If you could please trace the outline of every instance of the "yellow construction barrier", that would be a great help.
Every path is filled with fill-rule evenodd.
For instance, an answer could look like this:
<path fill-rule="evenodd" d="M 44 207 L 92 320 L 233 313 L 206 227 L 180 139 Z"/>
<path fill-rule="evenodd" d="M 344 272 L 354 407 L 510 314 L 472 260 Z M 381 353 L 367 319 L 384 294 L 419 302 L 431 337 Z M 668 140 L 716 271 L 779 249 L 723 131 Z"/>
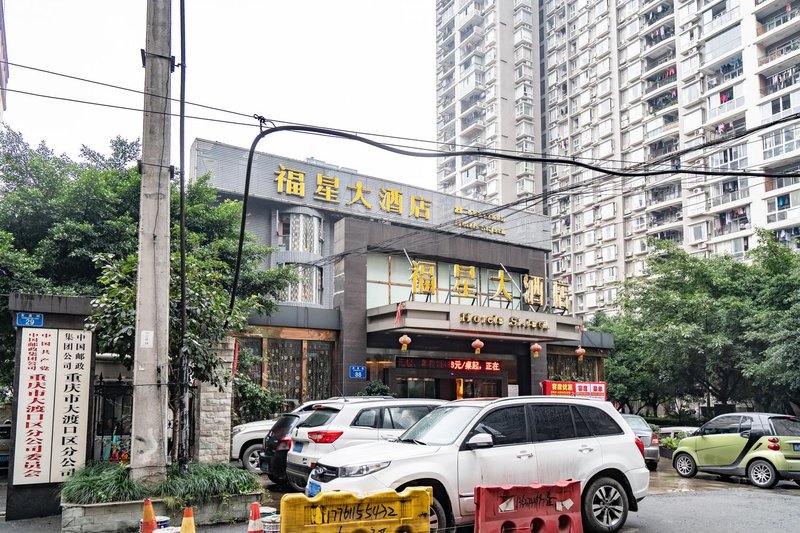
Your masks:
<path fill-rule="evenodd" d="M 281 533 L 429 533 L 430 529 L 429 515 L 432 498 L 432 489 L 428 487 L 409 487 L 402 492 L 388 491 L 370 493 L 360 496 L 350 492 L 325 492 L 309 498 L 301 494 L 287 494 L 282 497 L 280 507 Z"/>

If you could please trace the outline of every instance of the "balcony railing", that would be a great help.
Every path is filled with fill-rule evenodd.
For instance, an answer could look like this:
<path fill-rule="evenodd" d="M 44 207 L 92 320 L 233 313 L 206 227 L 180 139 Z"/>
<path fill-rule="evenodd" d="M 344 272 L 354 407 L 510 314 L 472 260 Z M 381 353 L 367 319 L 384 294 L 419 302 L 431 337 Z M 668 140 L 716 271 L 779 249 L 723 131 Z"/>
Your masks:
<path fill-rule="evenodd" d="M 729 22 L 740 15 L 740 11 L 738 6 L 734 8 L 721 13 L 712 19 L 712 21 L 705 25 L 703 29 L 704 34 L 707 35 L 715 29 Z"/>
<path fill-rule="evenodd" d="M 670 130 L 676 129 L 678 126 L 678 121 L 676 121 L 663 125 L 653 130 L 647 131 L 645 135 L 645 139 L 648 140 L 656 137 Z"/>
<path fill-rule="evenodd" d="M 675 82 L 677 78 L 676 73 L 671 75 L 660 79 L 654 80 L 647 80 L 647 87 L 645 90 L 645 94 L 652 92 L 652 91 L 669 84 Z"/>
<path fill-rule="evenodd" d="M 736 232 L 751 229 L 751 224 L 747 218 L 741 218 L 743 219 L 733 221 L 725 224 L 721 224 L 714 228 L 714 236 L 728 235 Z"/>
<path fill-rule="evenodd" d="M 797 220 L 800 215 L 800 207 L 792 207 L 794 208 L 784 209 L 773 212 L 769 212 L 767 215 L 767 223 L 773 223 L 788 220 Z"/>
<path fill-rule="evenodd" d="M 745 188 L 734 191 L 723 193 L 722 195 L 710 198 L 711 207 L 715 207 L 724 204 L 732 202 L 740 199 L 749 197 L 750 195 L 749 188 Z"/>
<path fill-rule="evenodd" d="M 662 42 L 674 36 L 674 28 L 669 26 L 664 27 L 649 33 L 645 35 L 645 44 L 644 51 L 656 46 Z"/>
<path fill-rule="evenodd" d="M 800 83 L 800 66 L 795 65 L 777 74 L 767 77 L 766 94 L 765 96 Z"/>
<path fill-rule="evenodd" d="M 800 16 L 800 5 L 790 5 L 790 12 L 784 12 L 762 23 L 762 24 L 757 30 L 757 35 L 761 35 L 770 31 Z"/>
<path fill-rule="evenodd" d="M 724 114 L 737 108 L 744 104 L 744 97 L 742 96 L 731 100 L 713 109 L 709 110 L 708 118 L 711 119 L 717 116 Z"/>
<path fill-rule="evenodd" d="M 665 8 L 660 12 L 653 11 L 649 13 L 649 14 L 645 19 L 645 27 L 649 26 L 655 23 L 665 17 L 674 13 L 674 8 L 672 3 L 666 6 L 661 6 Z"/>
<path fill-rule="evenodd" d="M 651 217 L 648 223 L 648 228 L 655 228 L 670 224 L 675 223 L 682 221 L 682 212 L 678 212 L 675 214 L 666 216 L 658 217 Z"/>
<path fill-rule="evenodd" d="M 800 125 L 794 125 L 771 133 L 766 135 L 762 141 L 764 145 L 771 144 L 769 147 L 764 146 L 763 153 L 763 158 L 768 159 L 774 157 L 800 149 Z"/>
<path fill-rule="evenodd" d="M 758 62 L 759 67 L 779 59 L 785 55 L 789 54 L 798 50 L 800 50 L 800 37 L 796 37 L 777 48 L 768 52 L 766 56 L 759 59 Z"/>
<path fill-rule="evenodd" d="M 656 98 L 648 102 L 650 109 L 649 109 L 652 114 L 656 113 L 671 106 L 676 105 L 678 102 L 677 91 L 673 91 L 674 96 L 671 94 L 666 94 L 662 96 Z"/>

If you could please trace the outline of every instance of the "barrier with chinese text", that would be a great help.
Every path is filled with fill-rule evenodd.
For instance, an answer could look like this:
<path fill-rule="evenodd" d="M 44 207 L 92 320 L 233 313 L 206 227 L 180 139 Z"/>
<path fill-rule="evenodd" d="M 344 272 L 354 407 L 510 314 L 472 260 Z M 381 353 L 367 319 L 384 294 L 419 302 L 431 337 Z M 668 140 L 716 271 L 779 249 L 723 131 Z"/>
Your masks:
<path fill-rule="evenodd" d="M 475 531 L 482 533 L 503 533 L 513 531 L 530 531 L 534 533 L 582 533 L 580 489 L 580 481 L 563 480 L 553 484 L 541 484 L 535 483 L 530 485 L 476 486 L 474 490 L 474 498 L 476 509 Z"/>

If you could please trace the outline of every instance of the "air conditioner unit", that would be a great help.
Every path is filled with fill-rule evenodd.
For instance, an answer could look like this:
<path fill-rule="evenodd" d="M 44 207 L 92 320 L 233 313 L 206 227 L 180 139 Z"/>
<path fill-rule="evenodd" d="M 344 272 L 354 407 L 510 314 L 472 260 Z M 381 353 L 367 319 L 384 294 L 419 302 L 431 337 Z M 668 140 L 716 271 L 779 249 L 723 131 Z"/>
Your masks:
<path fill-rule="evenodd" d="M 692 189 L 692 193 L 694 194 L 698 194 L 703 192 L 702 188 L 698 188 L 700 187 Z"/>

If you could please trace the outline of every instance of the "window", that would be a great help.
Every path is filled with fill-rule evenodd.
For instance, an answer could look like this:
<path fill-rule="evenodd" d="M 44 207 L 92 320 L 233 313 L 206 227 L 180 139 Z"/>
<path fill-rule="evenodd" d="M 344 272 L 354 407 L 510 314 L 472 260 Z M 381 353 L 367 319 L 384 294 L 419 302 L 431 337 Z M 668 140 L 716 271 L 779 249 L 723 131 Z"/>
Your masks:
<path fill-rule="evenodd" d="M 574 428 L 569 405 L 532 405 L 535 434 L 535 441 L 540 442 L 556 440 L 571 439 L 576 437 L 575 428 Z"/>
<path fill-rule="evenodd" d="M 494 410 L 486 415 L 475 427 L 468 436 L 467 440 L 477 433 L 486 433 L 492 436 L 494 446 L 498 446 L 516 444 L 521 444 L 529 442 L 524 406 L 513 406 Z"/>
<path fill-rule="evenodd" d="M 306 252 L 318 255 L 322 255 L 322 222 L 321 218 L 314 216 L 296 213 L 281 213 L 277 224 L 278 246 L 287 251 L 295 251 Z"/>
<path fill-rule="evenodd" d="M 398 407 L 390 407 L 384 409 L 384 417 L 382 427 L 396 429 L 406 429 L 410 427 L 427 414 L 430 410 L 425 406 L 400 406 Z"/>
<path fill-rule="evenodd" d="M 284 291 L 281 299 L 286 302 L 309 303 L 320 304 L 322 291 L 322 271 L 321 267 L 310 265 L 298 264 L 294 264 L 295 270 L 299 278 L 297 282 L 289 284 Z"/>
<path fill-rule="evenodd" d="M 714 419 L 703 427 L 702 434 L 706 435 L 725 434 L 738 433 L 740 417 L 738 414 L 734 416 L 725 416 Z"/>
<path fill-rule="evenodd" d="M 617 423 L 606 413 L 599 409 L 584 405 L 572 406 L 580 415 L 589 427 L 592 432 L 595 436 L 599 436 L 618 435 L 624 432 Z"/>
<path fill-rule="evenodd" d="M 376 427 L 379 417 L 379 408 L 373 408 L 369 409 L 365 409 L 358 413 L 351 426 L 362 427 L 367 427 L 372 428 Z"/>

